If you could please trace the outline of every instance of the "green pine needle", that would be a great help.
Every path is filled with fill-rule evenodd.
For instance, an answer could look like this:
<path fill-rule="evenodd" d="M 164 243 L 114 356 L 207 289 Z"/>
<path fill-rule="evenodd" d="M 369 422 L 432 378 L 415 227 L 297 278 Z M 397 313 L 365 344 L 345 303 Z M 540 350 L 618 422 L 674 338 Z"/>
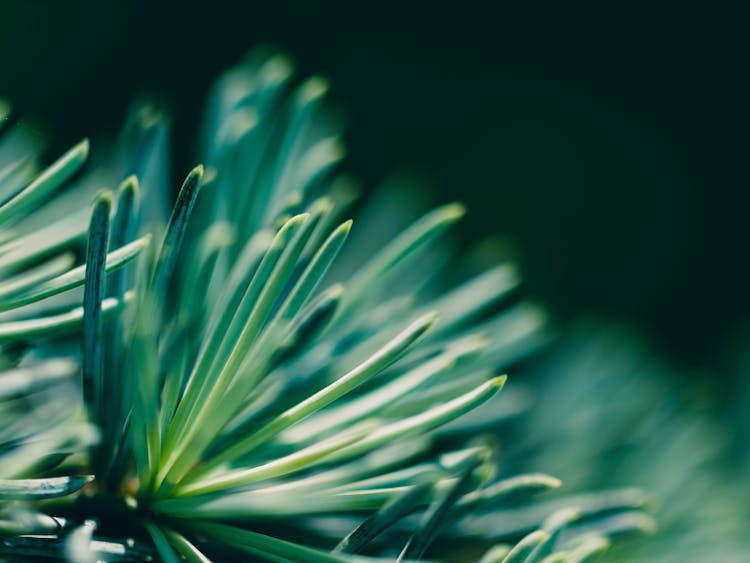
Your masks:
<path fill-rule="evenodd" d="M 189 172 L 169 212 L 168 133 L 163 113 L 149 104 L 136 109 L 120 145 L 95 160 L 106 163 L 87 170 L 88 141 L 80 143 L 40 173 L 37 152 L 21 155 L 0 143 L 0 441 L 0 560 L 191 561 L 259 560 L 310 563 L 447 560 L 542 562 L 591 560 L 621 534 L 648 528 L 645 496 L 631 489 L 537 499 L 561 486 L 560 480 L 542 473 L 509 474 L 494 444 L 508 429 L 500 424 L 524 413 L 529 403 L 522 390 L 505 392 L 506 372 L 544 342 L 544 316 L 537 308 L 508 299 L 521 283 L 517 268 L 509 262 L 478 270 L 468 255 L 453 257 L 441 239 L 466 212 L 460 203 L 447 204 L 403 225 L 398 200 L 366 228 L 347 218 L 354 193 L 337 168 L 345 152 L 339 133 L 326 119 L 326 82 L 318 76 L 298 82 L 286 57 L 259 51 L 219 79 L 209 99 L 199 150 L 204 163 Z M 10 108 L 0 102 L 0 122 L 4 123 Z"/>

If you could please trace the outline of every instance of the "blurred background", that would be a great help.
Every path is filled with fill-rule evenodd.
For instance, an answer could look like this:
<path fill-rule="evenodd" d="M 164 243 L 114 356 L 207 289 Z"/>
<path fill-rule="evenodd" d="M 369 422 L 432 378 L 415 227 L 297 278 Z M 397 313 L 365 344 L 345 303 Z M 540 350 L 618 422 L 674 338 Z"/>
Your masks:
<path fill-rule="evenodd" d="M 712 364 L 749 314 L 750 228 L 747 208 L 750 87 L 746 78 L 750 27 L 750 3 L 722 0 L 707 3 L 500 2 L 491 11 L 463 3 L 453 10 L 430 3 L 402 5 L 312 2 L 296 6 L 281 2 L 186 1 L 175 3 L 135 0 L 125 3 L 23 0 L 4 0 L 0 12 L 0 95 L 11 99 L 19 113 L 50 130 L 52 155 L 81 137 L 119 129 L 132 98 L 147 91 L 162 97 L 174 108 L 177 138 L 175 161 L 184 172 L 192 163 L 190 142 L 207 89 L 218 73 L 238 61 L 252 46 L 267 42 L 287 50 L 304 73 L 320 72 L 332 80 L 332 96 L 348 117 L 349 168 L 370 189 L 391 173 L 404 174 L 429 187 L 436 202 L 461 199 L 470 206 L 462 234 L 468 243 L 493 233 L 508 237 L 525 272 L 528 294 L 548 306 L 561 322 L 588 312 L 621 319 L 641 329 L 673 363 L 689 369 Z"/>

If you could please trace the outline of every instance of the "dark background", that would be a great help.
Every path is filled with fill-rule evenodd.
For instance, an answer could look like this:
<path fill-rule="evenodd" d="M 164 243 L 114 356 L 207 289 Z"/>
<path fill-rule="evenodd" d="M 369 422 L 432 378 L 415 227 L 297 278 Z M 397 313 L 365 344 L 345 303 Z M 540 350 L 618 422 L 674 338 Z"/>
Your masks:
<path fill-rule="evenodd" d="M 54 133 L 52 150 L 61 149 L 84 135 L 117 130 L 132 98 L 146 89 L 158 92 L 175 106 L 178 140 L 188 139 L 211 79 L 255 45 L 270 42 L 289 51 L 305 74 L 318 71 L 332 79 L 334 98 L 350 116 L 348 167 L 371 187 L 393 170 L 406 170 L 428 182 L 437 201 L 462 199 L 471 207 L 463 232 L 468 241 L 496 232 L 513 240 L 526 274 L 528 293 L 548 305 L 562 321 L 590 311 L 618 317 L 644 329 L 677 363 L 692 366 L 709 363 L 747 315 L 750 296 L 747 205 L 750 88 L 747 83 L 750 6 L 747 2 L 601 2 L 500 2 L 490 11 L 464 2 L 452 9 L 433 4 L 350 3 L 331 6 L 316 1 L 299 6 L 276 2 L 94 2 L 3 0 L 0 4 L 0 95 L 11 98 L 19 114 L 38 116 Z M 182 151 L 176 161 L 188 167 L 190 158 Z"/>

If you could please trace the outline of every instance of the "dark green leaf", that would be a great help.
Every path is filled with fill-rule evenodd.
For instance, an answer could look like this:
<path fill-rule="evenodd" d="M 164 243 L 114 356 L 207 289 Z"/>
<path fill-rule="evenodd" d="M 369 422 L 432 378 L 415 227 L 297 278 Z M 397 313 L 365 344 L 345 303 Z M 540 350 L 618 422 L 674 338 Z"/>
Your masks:
<path fill-rule="evenodd" d="M 424 500 L 434 485 L 433 483 L 427 482 L 410 488 L 394 498 L 345 537 L 332 552 L 337 553 L 358 553 L 369 543 L 401 519 L 415 510 Z"/>
<path fill-rule="evenodd" d="M 198 165 L 187 176 L 181 188 L 165 233 L 156 267 L 152 279 L 152 286 L 161 299 L 164 295 L 165 290 L 174 270 L 179 253 L 181 249 L 192 211 L 198 195 L 204 170 L 202 165 Z"/>
<path fill-rule="evenodd" d="M 85 277 L 83 309 L 83 364 L 82 369 L 84 398 L 93 409 L 94 419 L 98 420 L 104 370 L 102 351 L 102 303 L 104 296 L 105 267 L 109 233 L 109 217 L 112 200 L 110 193 L 106 192 L 99 196 L 95 204 L 90 221 Z"/>

